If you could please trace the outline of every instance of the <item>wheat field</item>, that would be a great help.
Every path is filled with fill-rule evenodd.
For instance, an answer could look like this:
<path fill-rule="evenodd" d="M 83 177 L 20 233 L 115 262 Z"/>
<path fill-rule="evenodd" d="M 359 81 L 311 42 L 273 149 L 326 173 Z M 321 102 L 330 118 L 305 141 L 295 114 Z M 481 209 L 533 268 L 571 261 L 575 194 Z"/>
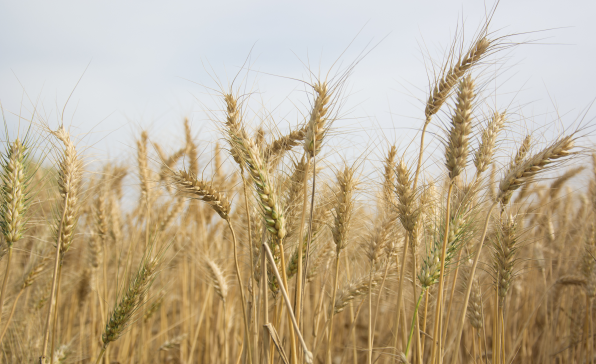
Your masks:
<path fill-rule="evenodd" d="M 379 141 L 355 159 L 328 141 L 342 132 L 346 85 L 356 65 L 315 73 L 303 82 L 310 103 L 299 112 L 304 117 L 288 128 L 269 127 L 254 116 L 260 106 L 241 80 L 212 93 L 221 107 L 208 112 L 219 135 L 208 145 L 198 143 L 196 126 L 187 119 L 176 124 L 185 136 L 173 145 L 163 145 L 149 130 L 138 131 L 128 158 L 89 163 L 93 157 L 65 123 L 57 125 L 37 115 L 20 121 L 18 133 L 7 133 L 1 157 L 0 222 L 1 232 L 0 363 L 355 363 L 499 363 L 592 363 L 595 359 L 593 314 L 596 285 L 596 157 L 588 146 L 590 125 L 584 120 L 546 134 L 541 124 L 531 130 L 518 111 L 494 102 L 488 95 L 494 57 L 515 45 L 506 37 L 496 37 L 486 24 L 473 39 L 456 41 L 444 59 L 437 63 L 420 110 L 416 137 L 399 143 Z"/>

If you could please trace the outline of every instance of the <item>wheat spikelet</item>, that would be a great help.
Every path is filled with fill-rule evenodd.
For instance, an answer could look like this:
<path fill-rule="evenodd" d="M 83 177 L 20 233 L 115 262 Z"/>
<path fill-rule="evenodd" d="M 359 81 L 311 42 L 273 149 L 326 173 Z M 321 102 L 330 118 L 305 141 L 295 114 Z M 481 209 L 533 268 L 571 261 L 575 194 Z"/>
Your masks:
<path fill-rule="evenodd" d="M 22 284 L 20 289 L 23 290 L 32 285 L 42 272 L 43 272 L 50 260 L 50 256 L 45 256 L 39 260 L 35 265 L 33 265 L 25 277 Z"/>
<path fill-rule="evenodd" d="M 585 167 L 582 166 L 574 168 L 568 170 L 562 175 L 557 178 L 550 186 L 549 193 L 551 199 L 554 199 L 564 184 L 572 178 L 574 177 L 585 169 Z"/>
<path fill-rule="evenodd" d="M 66 344 L 62 344 L 64 345 L 61 345 L 54 351 L 53 356 L 53 362 L 56 363 L 63 363 L 67 362 L 68 357 L 71 352 L 70 347 L 70 345 Z"/>
<path fill-rule="evenodd" d="M 205 258 L 205 266 L 209 276 L 210 282 L 213 286 L 215 291 L 222 301 L 226 301 L 228 294 L 228 285 L 223 269 L 217 264 L 213 260 Z"/>
<path fill-rule="evenodd" d="M 243 164 L 240 158 L 240 155 L 238 150 L 236 144 L 241 142 L 243 140 L 249 140 L 248 136 L 245 131 L 240 122 L 240 110 L 238 107 L 237 99 L 230 93 L 228 94 L 224 94 L 224 98 L 226 105 L 226 119 L 225 124 L 230 138 L 229 142 L 231 147 L 230 153 L 237 164 L 242 167 Z"/>
<path fill-rule="evenodd" d="M 483 311 L 482 294 L 478 280 L 474 279 L 472 283 L 472 290 L 468 304 L 467 312 L 467 316 L 471 326 L 478 330 L 482 329 L 484 320 L 483 317 Z M 470 278 L 464 275 L 464 282 Z"/>
<path fill-rule="evenodd" d="M 17 138 L 14 142 L 8 143 L 5 155 L 2 156 L 0 167 L 0 177 L 2 184 L 2 188 L 0 188 L 0 225 L 6 244 L 10 247 L 21 238 L 24 231 L 26 220 L 25 215 L 29 206 L 30 192 L 29 181 L 31 177 L 31 173 L 29 170 L 29 152 L 28 147 Z"/>
<path fill-rule="evenodd" d="M 159 251 L 152 258 L 152 245 L 147 250 L 137 270 L 136 274 L 132 277 L 123 291 L 118 301 L 109 316 L 102 337 L 104 351 L 111 341 L 112 342 L 118 339 L 127 328 L 134 320 L 143 304 L 143 298 L 147 293 L 157 275 L 166 249 Z"/>
<path fill-rule="evenodd" d="M 389 149 L 386 157 L 384 161 L 383 186 L 383 197 L 390 207 L 395 205 L 395 197 L 393 191 L 396 184 L 395 179 L 396 160 L 397 152 L 395 145 L 392 145 Z"/>
<path fill-rule="evenodd" d="M 146 131 L 141 131 L 141 138 L 137 142 L 137 163 L 139 171 L 139 176 L 141 183 L 141 202 L 145 203 L 151 200 L 151 190 L 150 173 L 148 165 L 148 156 L 147 147 L 148 135 Z"/>
<path fill-rule="evenodd" d="M 167 189 L 170 191 L 171 186 L 168 182 L 171 172 L 182 156 L 184 156 L 186 152 L 186 148 L 182 148 L 175 152 L 166 159 L 165 156 L 161 156 L 160 159 L 162 161 L 162 165 L 160 169 L 159 176 L 160 182 L 164 183 Z"/>
<path fill-rule="evenodd" d="M 287 230 L 286 240 L 297 234 L 299 229 L 298 225 L 300 220 L 298 219 L 299 207 L 301 207 L 299 202 L 303 200 L 304 194 L 304 181 L 308 179 L 310 174 L 310 165 L 309 160 L 303 156 L 299 162 L 293 162 L 293 172 L 287 182 L 287 186 L 285 190 L 284 206 L 286 206 L 286 219 L 289 225 Z"/>
<path fill-rule="evenodd" d="M 189 118 L 185 118 L 184 122 L 185 134 L 185 139 L 186 143 L 185 148 L 185 153 L 188 158 L 188 169 L 191 173 L 198 174 L 198 158 L 197 147 L 194 142 L 190 126 Z"/>
<path fill-rule="evenodd" d="M 441 267 L 440 261 L 442 246 L 444 240 L 444 233 L 443 229 L 444 223 L 437 224 L 433 239 L 426 256 L 423 258 L 418 278 L 423 288 L 427 288 L 439 282 Z M 470 230 L 471 226 L 468 220 L 466 211 L 461 211 L 450 219 L 447 241 L 445 256 L 445 267 L 448 267 L 452 262 L 461 248 L 470 238 Z"/>
<path fill-rule="evenodd" d="M 383 270 L 372 271 L 372 275 L 366 274 L 351 281 L 338 292 L 337 295 L 334 306 L 335 313 L 342 312 L 351 301 L 357 298 L 369 294 L 369 280 L 372 287 L 376 287 L 383 277 Z"/>
<path fill-rule="evenodd" d="M 407 232 L 411 234 L 414 232 L 419 212 L 415 205 L 415 193 L 413 189 L 409 171 L 403 159 L 399 163 L 396 169 L 396 175 L 397 183 L 395 188 L 397 197 L 397 206 L 398 216 L 402 225 Z"/>
<path fill-rule="evenodd" d="M 332 229 L 332 234 L 336 247 L 336 252 L 339 256 L 340 251 L 344 249 L 348 241 L 347 237 L 350 225 L 354 203 L 353 198 L 353 194 L 357 183 L 354 177 L 354 169 L 346 166 L 343 170 L 337 174 L 337 181 L 339 186 L 338 190 L 335 194 L 336 200 L 334 208 L 334 225 Z"/>
<path fill-rule="evenodd" d="M 494 112 L 492 119 L 482 133 L 480 145 L 474 156 L 474 164 L 476 168 L 476 175 L 479 176 L 487 170 L 492 161 L 497 137 L 505 122 L 505 113 Z"/>
<path fill-rule="evenodd" d="M 472 66 L 478 63 L 491 47 L 491 42 L 486 38 L 480 38 L 473 46 L 464 57 L 459 59 L 455 65 L 445 72 L 443 77 L 436 83 L 426 104 L 425 112 L 426 122 L 428 125 L 432 116 L 437 113 L 450 94 L 457 82 Z"/>
<path fill-rule="evenodd" d="M 293 130 L 288 134 L 281 137 L 273 141 L 268 145 L 264 149 L 263 155 L 264 159 L 270 163 L 273 161 L 278 160 L 284 155 L 284 153 L 290 150 L 294 147 L 299 145 L 304 139 L 307 131 L 307 127 L 304 127 L 297 130 Z"/>
<path fill-rule="evenodd" d="M 528 158 L 523 162 L 519 152 L 511 166 L 499 184 L 499 189 L 497 199 L 503 206 L 507 205 L 513 192 L 539 172 L 545 169 L 551 163 L 557 159 L 569 156 L 571 154 L 570 150 L 574 147 L 573 135 L 569 135 L 561 138 L 539 152 Z"/>
<path fill-rule="evenodd" d="M 516 231 L 516 219 L 510 216 L 503 221 L 492 243 L 493 253 L 494 286 L 497 291 L 500 298 L 500 305 L 502 305 L 503 301 L 507 294 L 514 274 L 513 270 L 515 262 L 515 258 L 518 248 L 518 237 Z"/>
<path fill-rule="evenodd" d="M 373 267 L 379 259 L 382 253 L 385 252 L 389 256 L 393 254 L 395 248 L 388 248 L 391 231 L 396 219 L 396 215 L 387 215 L 375 219 L 377 223 L 367 238 L 365 244 L 365 254 Z"/>
<path fill-rule="evenodd" d="M 330 243 L 328 243 L 322 246 L 313 262 L 309 266 L 309 270 L 307 273 L 306 278 L 307 282 L 311 282 L 315 279 L 318 274 L 321 267 L 326 265 L 333 256 L 335 252 Z"/>
<path fill-rule="evenodd" d="M 316 96 L 310 118 L 307 127 L 307 131 L 304 140 L 304 145 L 305 153 L 311 158 L 317 155 L 321 148 L 323 139 L 328 126 L 326 124 L 328 116 L 328 109 L 327 104 L 329 103 L 331 95 L 326 82 L 321 83 L 319 82 L 313 86 Z"/>
<path fill-rule="evenodd" d="M 469 136 L 472 126 L 472 103 L 475 97 L 474 90 L 474 83 L 471 76 L 466 76 L 460 83 L 457 95 L 457 102 L 455 112 L 452 118 L 452 125 L 445 154 L 446 158 L 446 166 L 449 172 L 449 177 L 453 180 L 464 170 L 466 166 L 469 147 Z"/>
<path fill-rule="evenodd" d="M 143 316 L 143 321 L 147 323 L 160 308 L 163 303 L 165 298 L 165 294 L 161 294 L 158 298 L 154 300 L 150 306 L 145 312 Z"/>
<path fill-rule="evenodd" d="M 218 214 L 224 220 L 229 220 L 229 214 L 231 210 L 230 202 L 224 193 L 221 192 L 210 183 L 197 179 L 195 175 L 185 171 L 181 170 L 173 174 L 173 179 L 179 191 L 198 198 L 208 203 Z"/>
<path fill-rule="evenodd" d="M 70 247 L 78 220 L 80 203 L 79 196 L 82 179 L 82 162 L 71 139 L 67 131 L 61 126 L 58 130 L 52 133 L 63 143 L 64 147 L 62 154 L 59 161 L 58 178 L 58 186 L 59 192 L 64 201 L 58 203 L 54 230 L 56 235 L 61 231 L 61 237 L 56 236 L 56 240 L 60 242 L 60 256 L 62 260 L 64 255 Z M 65 218 L 61 219 L 62 215 Z"/>
<path fill-rule="evenodd" d="M 186 338 L 189 335 L 185 334 L 180 334 L 182 335 L 177 335 L 177 336 L 164 342 L 158 349 L 158 351 L 168 351 L 173 348 L 180 345 Z"/>
<path fill-rule="evenodd" d="M 175 202 L 173 206 L 165 213 L 163 215 L 159 220 L 159 226 L 158 230 L 163 233 L 171 224 L 181 213 L 185 206 L 185 199 L 181 197 L 178 197 Z"/>

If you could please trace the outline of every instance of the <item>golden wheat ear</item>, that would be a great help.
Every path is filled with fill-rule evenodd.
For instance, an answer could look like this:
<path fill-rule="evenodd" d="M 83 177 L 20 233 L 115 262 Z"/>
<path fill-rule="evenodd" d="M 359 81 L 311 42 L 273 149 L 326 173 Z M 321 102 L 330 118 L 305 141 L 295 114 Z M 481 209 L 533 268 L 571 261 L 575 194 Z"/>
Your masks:
<path fill-rule="evenodd" d="M 107 320 L 102 336 L 103 347 L 96 362 L 99 363 L 109 344 L 117 340 L 128 328 L 136 319 L 142 317 L 142 308 L 145 302 L 143 298 L 145 297 L 158 274 L 162 265 L 166 251 L 169 246 L 167 245 L 154 252 L 155 241 L 147 248 L 136 272 L 130 279 L 124 287 L 114 307 Z"/>

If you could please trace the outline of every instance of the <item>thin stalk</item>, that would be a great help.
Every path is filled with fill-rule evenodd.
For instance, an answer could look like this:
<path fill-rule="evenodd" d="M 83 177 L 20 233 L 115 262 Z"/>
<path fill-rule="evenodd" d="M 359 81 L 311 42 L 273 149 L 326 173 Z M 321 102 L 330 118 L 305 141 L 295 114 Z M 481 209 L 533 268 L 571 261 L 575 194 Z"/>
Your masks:
<path fill-rule="evenodd" d="M 6 268 L 2 285 L 0 296 L 0 322 L 1 324 L 1 320 L 3 307 L 5 295 L 7 285 L 9 276 L 12 257 L 13 248 L 11 243 L 8 248 L 8 255 L 7 259 Z"/>
<path fill-rule="evenodd" d="M 255 279 L 254 278 L 254 263 L 251 222 L 251 216 L 249 206 L 248 198 L 247 185 L 243 169 L 242 169 L 240 174 L 242 179 L 244 192 L 244 200 L 247 218 L 247 229 L 249 250 L 251 266 L 250 281 L 254 288 Z M 251 314 L 253 321 L 252 329 L 253 341 L 253 353 L 254 357 L 251 359 L 254 364 L 258 363 L 257 355 L 258 339 L 257 321 L 256 294 L 256 289 L 252 288 L 252 301 Z"/>
<path fill-rule="evenodd" d="M 250 338 L 250 333 L 248 325 L 248 320 L 246 308 L 246 302 L 244 294 L 244 288 L 238 261 L 237 246 L 237 241 L 235 232 L 229 219 L 227 219 L 228 226 L 231 232 L 233 240 L 233 249 L 235 266 L 236 270 L 236 274 L 239 284 L 242 306 L 244 322 L 246 336 Z M 248 345 L 249 357 L 252 361 L 252 345 L 249 339 Z M 250 230 L 248 233 L 250 234 Z"/>
<path fill-rule="evenodd" d="M 454 344 L 454 353 L 452 357 L 452 364 L 456 364 L 457 357 L 459 352 L 460 343 L 466 316 L 466 312 L 468 305 L 472 287 L 473 279 L 479 260 L 484 241 L 485 240 L 492 211 L 497 204 L 497 202 L 493 202 L 488 210 L 483 230 L 479 244 L 476 253 L 470 273 L 468 284 L 467 284 L 465 297 L 463 301 L 462 307 L 463 307 L 456 333 Z"/>
<path fill-rule="evenodd" d="M 506 359 L 505 352 L 505 328 L 503 307 L 500 307 L 501 335 L 501 352 L 502 364 L 505 364 L 505 357 Z"/>
<path fill-rule="evenodd" d="M 412 278 L 413 290 L 413 297 L 417 296 L 416 278 L 417 267 L 416 244 L 417 242 L 412 239 L 412 274 L 413 280 Z M 415 332 L 415 336 L 416 350 L 419 364 L 422 364 L 422 357 L 420 341 L 420 329 L 418 317 L 414 317 L 416 331 Z M 415 306 L 415 312 L 419 308 L 417 303 Z"/>
<path fill-rule="evenodd" d="M 372 330 L 372 285 L 373 267 L 371 267 L 369 274 L 369 279 L 368 306 L 369 310 L 368 335 L 368 340 L 367 363 L 372 364 L 373 341 L 372 338 L 373 335 Z"/>
<path fill-rule="evenodd" d="M 99 364 L 101 361 L 106 350 L 106 346 L 104 345 L 102 348 L 100 353 L 96 361 L 95 360 L 95 364 Z"/>
<path fill-rule="evenodd" d="M 395 361 L 397 364 L 398 356 L 398 333 L 400 320 L 400 316 L 402 307 L 402 294 L 403 282 L 405 274 L 405 269 L 408 249 L 409 243 L 408 244 L 409 236 L 406 236 L 402 256 L 401 266 L 399 269 L 398 295 L 397 300 L 397 307 L 395 327 L 394 345 L 395 353 Z M 396 254 L 396 260 L 398 259 Z M 399 267 L 399 264 L 396 265 Z M 404 319 L 405 321 L 405 314 Z"/>
<path fill-rule="evenodd" d="M 25 290 L 21 289 L 15 298 L 8 318 L 0 336 L 0 344 L 1 344 L 10 324 L 11 320 L 13 317 L 19 299 L 24 292 L 24 291 Z"/>
<path fill-rule="evenodd" d="M 359 304 L 355 314 L 353 314 L 352 318 L 352 322 L 349 329 L 349 333 L 355 336 L 355 332 L 354 327 L 355 329 L 357 319 L 359 315 L 360 311 L 364 304 L 364 300 L 362 300 L 360 304 Z M 342 364 L 347 351 L 348 345 L 346 344 L 340 363 L 341 364 Z M 357 364 L 357 360 L 356 353 L 357 353 L 355 345 L 354 346 L 354 363 Z"/>
<path fill-rule="evenodd" d="M 426 120 L 422 130 L 421 135 L 420 147 L 417 166 L 416 170 L 413 185 L 413 189 L 415 190 L 416 189 L 420 171 L 422 163 L 422 159 L 424 150 L 424 142 L 425 134 L 427 127 L 430 123 L 430 117 L 426 119 Z"/>
<path fill-rule="evenodd" d="M 424 319 L 422 322 L 422 329 L 421 329 L 423 333 L 426 333 L 427 320 L 428 314 L 428 306 L 429 294 L 429 290 L 427 289 L 428 290 L 424 290 L 425 295 L 424 312 Z M 423 352 L 424 352 L 425 346 L 426 335 L 422 335 L 424 336 L 421 336 L 421 347 Z"/>
<path fill-rule="evenodd" d="M 279 240 L 280 254 L 280 258 L 282 270 L 281 278 L 282 276 L 284 286 L 289 288 L 286 271 L 285 256 L 283 245 L 283 240 L 281 239 Z M 291 329 L 290 331 L 290 335 L 291 357 L 291 363 L 297 364 L 296 340 L 294 333 Z M 293 312 L 288 311 L 288 315 L 289 319 Z"/>
<path fill-rule="evenodd" d="M 455 291 L 458 275 L 459 270 L 460 266 L 459 262 L 461 261 L 461 257 L 464 249 L 460 249 L 457 260 L 458 264 L 456 266 L 453 276 L 451 291 L 450 295 L 449 304 L 447 310 L 447 314 L 445 322 L 448 326 L 449 325 L 450 317 Z M 442 338 L 443 345 L 445 344 L 448 331 L 446 328 Z"/>
<path fill-rule="evenodd" d="M 60 264 L 58 271 L 58 277 L 56 289 L 56 296 L 55 300 L 56 304 L 56 308 L 54 311 L 54 315 L 52 331 L 52 337 L 50 349 L 51 356 L 50 359 L 50 364 L 54 364 L 54 355 L 53 355 L 55 348 L 55 344 L 57 333 L 58 310 L 59 298 L 60 289 L 61 285 L 61 280 L 62 264 Z"/>
<path fill-rule="evenodd" d="M 442 301 L 444 285 L 445 271 L 445 262 L 446 250 L 449 237 L 450 207 L 450 203 L 453 187 L 453 180 L 449 185 L 446 205 L 444 241 L 443 242 L 441 256 L 441 265 L 440 270 L 439 287 L 437 301 L 437 306 L 435 312 L 435 320 L 433 334 L 433 344 L 431 354 L 431 364 L 435 364 L 435 358 L 437 358 L 439 364 L 442 362 L 441 343 L 441 334 L 439 328 L 441 322 L 442 310 Z"/>
<path fill-rule="evenodd" d="M 228 344 L 226 320 L 226 301 L 222 299 L 223 317 L 223 322 L 224 350 L 224 364 L 228 364 Z"/>
<path fill-rule="evenodd" d="M 261 253 L 262 257 L 261 267 L 262 271 L 261 275 L 262 289 L 263 302 L 264 314 L 264 323 L 267 324 L 269 323 L 268 300 L 267 281 L 266 276 L 267 278 L 266 259 L 264 251 Z M 267 329 L 263 325 L 263 358 L 265 358 L 265 364 L 269 364 L 271 362 L 269 356 L 270 341 L 271 339 L 268 334 Z"/>
<path fill-rule="evenodd" d="M 288 315 L 293 325 L 295 333 L 299 340 L 302 346 L 304 353 L 304 357 L 307 364 L 311 364 L 313 360 L 312 353 L 308 350 L 305 342 L 300 331 L 292 310 L 291 304 L 284 285 L 281 282 L 281 278 L 270 250 L 266 242 L 263 246 L 267 255 L 269 261 L 272 266 L 272 269 L 277 279 L 280 284 L 280 290 L 284 299 L 285 304 L 288 311 Z"/>
<path fill-rule="evenodd" d="M 310 162 L 310 157 L 305 153 L 307 156 L 307 160 L 305 165 L 303 187 L 303 203 L 298 238 L 299 242 L 298 247 L 298 266 L 296 276 L 295 299 L 295 311 L 296 319 L 300 326 L 301 321 L 302 302 L 303 272 L 303 261 L 302 254 L 304 247 L 303 232 L 306 215 L 307 203 L 308 200 L 307 195 L 308 169 Z"/>
<path fill-rule="evenodd" d="M 373 327 L 372 332 L 373 330 L 373 335 L 372 339 L 374 345 L 374 334 L 376 331 L 376 325 L 380 304 L 380 302 L 384 286 L 388 272 L 389 265 L 390 265 L 388 260 L 385 267 L 385 269 L 381 283 L 379 289 L 379 293 L 377 298 L 376 307 L 375 313 L 373 321 Z"/>
<path fill-rule="evenodd" d="M 189 355 L 187 362 L 189 364 L 190 364 L 194 361 L 192 361 L 194 355 L 194 351 L 196 347 L 198 340 L 200 330 L 204 315 L 206 308 L 208 305 L 209 298 L 211 297 L 212 287 L 212 285 L 209 285 L 206 296 L 205 302 L 202 308 L 199 316 L 197 325 Z"/>
<path fill-rule="evenodd" d="M 423 290 L 420 294 L 416 304 L 414 312 L 410 331 L 406 348 L 405 355 L 407 357 L 415 328 L 416 318 L 420 303 L 424 294 L 425 290 Z"/>
<path fill-rule="evenodd" d="M 108 258 L 107 249 L 107 245 L 105 237 L 102 236 L 102 240 L 103 258 L 103 278 L 104 298 L 104 302 L 106 302 L 105 313 L 106 318 L 109 315 L 107 302 L 109 302 L 107 280 L 108 280 L 107 273 L 107 263 Z M 105 364 L 110 364 L 109 359 L 110 353 L 108 348 L 106 348 L 105 361 L 104 359 Z M 57 296 L 60 288 L 60 281 L 61 277 L 59 276 L 58 289 Z M 53 344 L 52 345 L 52 350 L 54 349 Z M 55 341 L 52 339 L 52 344 Z M 60 269 L 60 276 L 61 274 L 61 267 Z M 57 320 L 57 318 L 54 319 Z M 56 325 L 56 323 L 53 324 Z"/>
<path fill-rule="evenodd" d="M 50 301 L 48 305 L 48 312 L 46 318 L 43 343 L 42 348 L 42 354 L 40 357 L 40 364 L 45 364 L 48 343 L 49 339 L 50 327 L 50 323 L 53 305 L 54 305 L 55 291 L 57 279 L 60 260 L 61 236 L 62 234 L 63 224 L 67 210 L 67 206 L 69 197 L 69 193 L 67 192 L 64 197 L 63 213 L 60 221 L 60 225 L 58 230 L 54 270 L 52 283 L 51 288 L 50 297 Z"/>
<path fill-rule="evenodd" d="M 352 344 L 353 352 L 353 363 L 358 364 L 357 359 L 356 336 L 356 334 L 353 328 L 357 316 L 354 315 L 354 308 L 353 301 L 350 301 L 349 306 L 350 315 L 351 323 L 350 322 L 352 340 L 353 346 Z M 344 254 L 345 263 L 346 269 L 346 277 L 349 282 L 351 277 L 349 266 L 349 261 L 347 255 Z M 345 348 L 342 357 L 342 362 L 345 355 Z M 358 311 L 359 313 L 359 308 Z M 347 344 L 346 347 L 347 349 Z"/>
<path fill-rule="evenodd" d="M 494 304 L 493 309 L 493 329 L 492 352 L 492 364 L 499 364 L 499 339 L 500 341 L 499 327 L 500 323 L 498 319 L 498 287 L 497 285 L 495 292 Z"/>
<path fill-rule="evenodd" d="M 493 364 L 499 364 L 499 355 L 501 352 L 499 349 L 499 343 L 501 340 L 501 335 L 500 328 L 501 322 L 499 319 L 499 286 L 497 285 L 495 292 L 495 305 L 493 308 L 493 323 L 494 321 L 493 330 L 493 353 L 492 357 L 493 361 Z"/>
<path fill-rule="evenodd" d="M 332 364 L 332 358 L 331 358 L 333 330 L 333 321 L 335 309 L 335 302 L 337 290 L 337 286 L 339 274 L 339 268 L 340 262 L 339 251 L 336 255 L 335 266 L 335 271 L 333 285 L 332 295 L 330 307 L 331 307 L 330 313 L 329 324 L 328 338 L 327 353 L 326 357 L 329 364 Z"/>

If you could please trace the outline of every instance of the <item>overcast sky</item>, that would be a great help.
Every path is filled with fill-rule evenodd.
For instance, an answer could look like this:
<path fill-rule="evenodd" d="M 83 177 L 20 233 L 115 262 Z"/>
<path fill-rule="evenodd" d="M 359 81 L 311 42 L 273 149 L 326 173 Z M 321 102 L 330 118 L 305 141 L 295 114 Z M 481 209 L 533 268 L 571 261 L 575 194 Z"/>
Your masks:
<path fill-rule="evenodd" d="M 405 141 L 403 136 L 420 127 L 424 106 L 418 101 L 427 97 L 428 85 L 425 52 L 439 60 L 463 21 L 468 39 L 483 21 L 493 2 L 471 1 L 321 1 L 22 1 L 2 1 L 0 16 L 0 97 L 9 125 L 13 127 L 17 120 L 10 112 L 29 114 L 33 99 L 56 126 L 56 110 L 61 110 L 79 78 L 83 76 L 66 109 L 66 121 L 73 126 L 73 133 L 87 134 L 86 143 L 112 156 L 129 151 L 135 132 L 147 127 L 154 139 L 166 141 L 181 132 L 181 119 L 189 116 L 199 137 L 206 137 L 213 128 L 204 111 L 218 107 L 208 88 L 217 88 L 216 77 L 226 85 L 251 53 L 251 71 L 249 77 L 259 98 L 283 131 L 287 123 L 299 120 L 290 112 L 305 105 L 304 85 L 289 78 L 308 79 L 305 62 L 315 71 L 326 71 L 354 38 L 354 42 L 340 60 L 351 63 L 369 43 L 378 44 L 355 69 L 349 81 L 344 108 L 347 117 L 336 125 L 337 129 L 373 138 L 378 138 L 378 130 L 390 141 Z M 500 95 L 495 103 L 498 108 L 527 105 L 518 111 L 538 124 L 553 120 L 555 108 L 563 114 L 564 124 L 571 123 L 595 97 L 596 31 L 596 1 L 503 0 L 498 7 L 490 29 L 501 35 L 550 29 L 543 32 L 515 37 L 516 41 L 540 40 L 541 45 L 522 45 L 502 54 L 507 66 L 499 71 Z M 373 122 L 379 128 L 373 134 L 365 128 Z"/>

